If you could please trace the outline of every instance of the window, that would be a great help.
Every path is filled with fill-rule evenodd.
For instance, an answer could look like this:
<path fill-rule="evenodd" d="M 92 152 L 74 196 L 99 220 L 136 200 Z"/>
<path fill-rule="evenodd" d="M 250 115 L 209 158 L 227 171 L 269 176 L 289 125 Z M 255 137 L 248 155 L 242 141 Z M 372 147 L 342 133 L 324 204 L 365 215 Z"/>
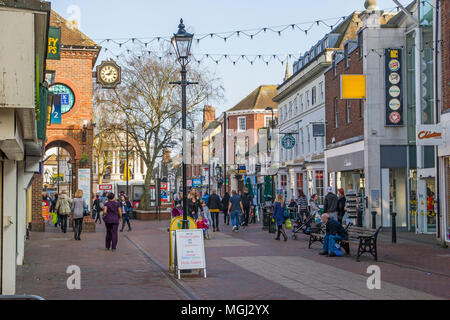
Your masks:
<path fill-rule="evenodd" d="M 306 127 L 307 133 L 307 153 L 310 153 L 311 151 L 311 135 L 310 133 L 309 126 Z"/>
<path fill-rule="evenodd" d="M 301 154 L 304 154 L 305 149 L 304 148 L 304 140 L 303 129 L 300 129 L 300 138 Z"/>
<path fill-rule="evenodd" d="M 299 114 L 298 113 L 298 95 L 297 95 L 294 101 L 295 115 Z"/>
<path fill-rule="evenodd" d="M 293 118 L 292 117 L 292 102 L 290 102 L 289 105 L 289 119 Z"/>
<path fill-rule="evenodd" d="M 265 115 L 264 118 L 264 127 L 269 128 L 271 126 L 271 122 L 272 116 Z"/>
<path fill-rule="evenodd" d="M 296 176 L 296 182 L 298 193 L 299 195 L 300 191 L 303 191 L 304 185 L 304 177 L 303 173 L 297 173 Z"/>
<path fill-rule="evenodd" d="M 362 98 L 360 101 L 360 118 L 364 118 L 364 106 L 365 102 Z"/>
<path fill-rule="evenodd" d="M 349 68 L 350 64 L 349 49 L 349 45 L 347 42 L 344 46 L 344 55 L 346 63 L 346 68 Z"/>
<path fill-rule="evenodd" d="M 310 105 L 309 91 L 306 91 L 306 107 L 308 108 Z"/>
<path fill-rule="evenodd" d="M 363 44 L 362 29 L 360 29 L 357 34 L 357 39 L 359 50 L 359 56 L 362 57 L 363 55 Z"/>
<path fill-rule="evenodd" d="M 316 87 L 314 86 L 311 91 L 312 106 L 314 106 L 316 103 Z"/>
<path fill-rule="evenodd" d="M 246 130 L 246 117 L 238 117 L 238 131 L 241 132 L 245 132 Z"/>
<path fill-rule="evenodd" d="M 249 138 L 247 135 L 245 138 L 245 158 L 248 162 L 249 156 Z"/>
<path fill-rule="evenodd" d="M 348 125 L 351 121 L 351 103 L 349 99 L 347 102 L 346 118 L 347 123 Z"/>
<path fill-rule="evenodd" d="M 335 124 L 334 128 L 338 128 L 338 100 L 336 97 L 334 100 L 334 126 Z"/>
<path fill-rule="evenodd" d="M 320 82 L 319 84 L 320 98 L 320 102 L 323 102 L 324 100 L 324 91 L 323 82 Z"/>
<path fill-rule="evenodd" d="M 318 196 L 318 198 L 319 204 L 323 204 L 324 192 L 324 186 L 323 171 L 316 171 L 315 177 L 315 181 L 316 193 Z"/>
<path fill-rule="evenodd" d="M 287 175 L 281 175 L 281 186 L 287 186 Z"/>
<path fill-rule="evenodd" d="M 300 112 L 303 112 L 304 106 L 303 99 L 303 95 L 304 94 L 300 95 Z"/>

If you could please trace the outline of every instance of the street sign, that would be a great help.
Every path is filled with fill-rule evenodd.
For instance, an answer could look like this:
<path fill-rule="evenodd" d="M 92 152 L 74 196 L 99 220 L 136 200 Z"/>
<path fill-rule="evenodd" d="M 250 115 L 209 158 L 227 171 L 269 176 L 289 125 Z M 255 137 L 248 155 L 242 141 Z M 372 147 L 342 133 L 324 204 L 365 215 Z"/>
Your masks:
<path fill-rule="evenodd" d="M 281 142 L 282 146 L 286 149 L 289 150 L 294 148 L 296 144 L 296 141 L 293 135 L 291 134 L 287 134 L 282 138 Z"/>
<path fill-rule="evenodd" d="M 102 184 L 98 186 L 99 191 L 112 191 L 113 187 L 112 184 Z"/>

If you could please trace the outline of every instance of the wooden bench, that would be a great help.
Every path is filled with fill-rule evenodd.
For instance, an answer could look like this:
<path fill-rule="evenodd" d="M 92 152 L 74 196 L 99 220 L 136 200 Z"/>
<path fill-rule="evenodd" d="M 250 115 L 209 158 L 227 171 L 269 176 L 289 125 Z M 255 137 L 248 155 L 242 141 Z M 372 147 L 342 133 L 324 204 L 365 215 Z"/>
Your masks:
<path fill-rule="evenodd" d="M 376 230 L 360 227 L 353 226 L 350 222 L 346 227 L 348 234 L 348 240 L 336 240 L 336 242 L 341 244 L 347 254 L 350 254 L 350 243 L 358 243 L 358 249 L 356 259 L 356 261 L 359 261 L 360 256 L 365 253 L 370 253 L 374 257 L 375 261 L 378 261 L 377 250 L 377 238 L 380 231 L 381 227 Z M 326 227 L 324 226 L 319 227 L 321 228 L 311 229 L 309 244 L 309 248 L 311 248 L 312 243 L 319 241 L 322 243 L 325 236 Z"/>

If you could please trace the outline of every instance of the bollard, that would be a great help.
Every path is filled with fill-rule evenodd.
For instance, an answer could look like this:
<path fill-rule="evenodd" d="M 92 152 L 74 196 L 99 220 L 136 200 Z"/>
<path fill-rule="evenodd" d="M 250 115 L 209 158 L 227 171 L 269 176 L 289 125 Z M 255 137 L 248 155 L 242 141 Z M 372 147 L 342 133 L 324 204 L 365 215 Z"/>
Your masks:
<path fill-rule="evenodd" d="M 373 211 L 371 212 L 372 216 L 372 229 L 376 229 L 376 218 L 377 212 L 375 211 Z"/>
<path fill-rule="evenodd" d="M 363 225 L 363 221 L 362 210 L 358 210 L 357 213 L 357 227 L 362 227 Z"/>
<path fill-rule="evenodd" d="M 392 225 L 391 223 L 392 229 L 392 243 L 396 243 L 396 214 L 397 213 L 393 212 L 391 214 Z"/>

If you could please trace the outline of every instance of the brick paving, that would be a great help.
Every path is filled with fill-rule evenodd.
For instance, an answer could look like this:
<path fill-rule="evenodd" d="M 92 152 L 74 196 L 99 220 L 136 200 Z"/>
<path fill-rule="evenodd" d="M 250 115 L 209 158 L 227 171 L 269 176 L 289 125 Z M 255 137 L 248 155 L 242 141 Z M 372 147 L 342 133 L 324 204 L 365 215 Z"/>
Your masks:
<path fill-rule="evenodd" d="M 48 299 L 237 299 L 264 300 L 299 299 L 450 299 L 450 251 L 434 244 L 411 241 L 399 241 L 398 245 L 385 241 L 389 234 L 383 234 L 379 241 L 379 263 L 366 256 L 357 263 L 353 257 L 329 258 L 317 255 L 320 250 L 319 243 L 308 250 L 307 236 L 301 235 L 298 240 L 283 242 L 273 240 L 274 235 L 262 231 L 260 225 L 249 227 L 247 231 L 232 234 L 230 226 L 222 226 L 220 233 L 210 233 L 212 239 L 205 242 L 208 279 L 193 275 L 185 276 L 180 280 L 174 279 L 168 272 L 169 256 L 168 221 L 132 221 L 133 231 L 120 234 L 118 249 L 115 253 L 104 250 L 104 227 L 97 225 L 97 233 L 83 234 L 82 241 L 72 241 L 72 235 L 52 232 L 31 234 L 31 239 L 26 243 L 25 265 L 18 270 L 18 294 L 36 294 Z M 67 290 L 66 285 L 67 275 L 64 270 L 71 264 L 80 266 L 82 274 L 81 290 Z M 378 265 L 381 269 L 381 290 L 368 290 L 365 285 L 368 276 L 367 267 L 371 265 Z M 353 255 L 356 248 L 351 247 Z"/>

